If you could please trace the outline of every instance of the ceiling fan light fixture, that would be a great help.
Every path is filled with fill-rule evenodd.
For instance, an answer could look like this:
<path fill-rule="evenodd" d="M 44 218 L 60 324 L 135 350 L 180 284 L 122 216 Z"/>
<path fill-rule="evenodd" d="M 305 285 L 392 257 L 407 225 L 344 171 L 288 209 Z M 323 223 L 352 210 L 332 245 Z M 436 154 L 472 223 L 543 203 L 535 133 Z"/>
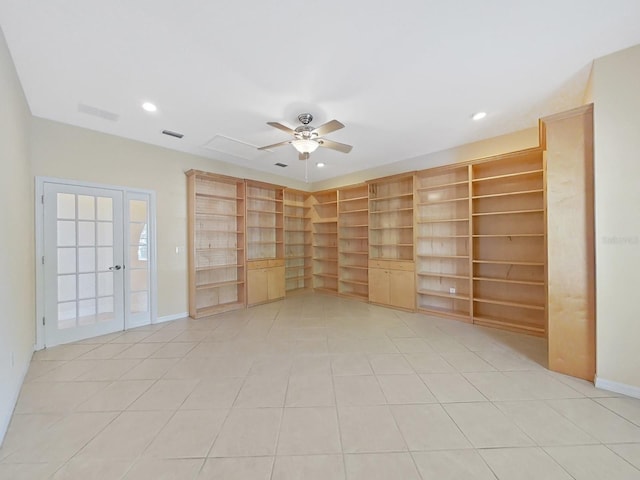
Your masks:
<path fill-rule="evenodd" d="M 297 139 L 290 142 L 299 153 L 311 153 L 315 151 L 319 147 L 319 143 L 313 140 L 307 139 Z"/>

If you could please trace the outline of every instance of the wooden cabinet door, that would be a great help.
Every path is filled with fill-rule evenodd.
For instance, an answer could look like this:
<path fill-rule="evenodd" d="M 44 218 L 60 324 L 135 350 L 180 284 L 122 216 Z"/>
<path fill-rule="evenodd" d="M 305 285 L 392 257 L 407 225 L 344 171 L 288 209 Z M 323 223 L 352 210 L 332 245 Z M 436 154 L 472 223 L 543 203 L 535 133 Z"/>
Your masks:
<path fill-rule="evenodd" d="M 272 267 L 267 270 L 267 284 L 268 300 L 273 300 L 285 297 L 285 266 L 280 267 Z"/>
<path fill-rule="evenodd" d="M 268 301 L 268 275 L 267 273 L 268 269 L 264 268 L 258 269 L 249 269 L 247 273 L 247 303 L 250 305 L 261 303 Z"/>
<path fill-rule="evenodd" d="M 388 281 L 389 289 L 389 303 L 390 305 L 413 310 L 415 307 L 415 280 L 413 271 L 389 270 L 389 277 Z"/>
<path fill-rule="evenodd" d="M 374 303 L 385 304 L 389 304 L 390 297 L 389 294 L 389 271 L 384 269 L 370 268 L 368 281 L 369 283 L 369 300 Z"/>

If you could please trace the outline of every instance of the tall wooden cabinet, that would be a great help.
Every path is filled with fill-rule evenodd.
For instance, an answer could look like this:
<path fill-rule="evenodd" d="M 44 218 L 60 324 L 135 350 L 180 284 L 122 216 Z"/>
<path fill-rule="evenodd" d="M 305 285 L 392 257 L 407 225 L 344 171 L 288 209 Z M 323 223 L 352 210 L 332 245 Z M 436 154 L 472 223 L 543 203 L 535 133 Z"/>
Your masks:
<path fill-rule="evenodd" d="M 368 282 L 368 186 L 365 184 L 342 188 L 338 190 L 338 247 L 339 293 L 345 296 L 367 301 L 369 291 Z"/>
<path fill-rule="evenodd" d="M 247 305 L 253 305 L 283 298 L 285 293 L 284 227 L 284 196 L 283 187 L 246 180 L 246 228 L 247 268 Z"/>
<path fill-rule="evenodd" d="M 313 287 L 317 290 L 332 293 L 338 293 L 338 211 L 337 189 L 313 193 L 312 209 L 311 213 L 312 218 L 313 266 Z"/>
<path fill-rule="evenodd" d="M 547 175 L 548 287 L 548 333 L 549 369 L 593 381 L 596 367 L 595 314 L 595 237 L 593 184 L 593 104 L 574 110 L 542 119 L 546 132 Z"/>
<path fill-rule="evenodd" d="M 191 317 L 196 318 L 245 307 L 245 185 L 244 180 L 192 170 L 187 173 L 188 191 L 189 298 L 189 313 Z"/>
<path fill-rule="evenodd" d="M 471 299 L 472 286 L 471 281 L 471 255 L 470 174 L 470 166 L 463 165 L 425 170 L 416 174 L 416 267 L 417 309 L 421 312 L 443 314 L 467 321 L 471 321 L 472 304 Z"/>
<path fill-rule="evenodd" d="M 414 196 L 413 174 L 406 174 L 370 181 L 369 187 L 369 300 L 374 303 L 410 310 L 415 308 L 414 220 L 413 216 Z"/>
<path fill-rule="evenodd" d="M 284 189 L 284 229 L 285 271 L 285 290 L 288 292 L 301 289 L 307 289 L 312 287 L 312 251 L 310 205 L 310 193 L 291 189 Z"/>

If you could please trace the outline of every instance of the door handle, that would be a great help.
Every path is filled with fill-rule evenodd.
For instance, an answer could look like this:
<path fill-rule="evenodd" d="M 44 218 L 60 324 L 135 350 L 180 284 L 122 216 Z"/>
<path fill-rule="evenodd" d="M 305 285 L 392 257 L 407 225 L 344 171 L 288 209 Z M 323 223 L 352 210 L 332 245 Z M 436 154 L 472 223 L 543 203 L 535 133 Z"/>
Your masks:
<path fill-rule="evenodd" d="M 116 270 L 116 271 L 121 269 L 123 267 L 120 265 L 116 265 L 108 268 L 112 271 Z"/>

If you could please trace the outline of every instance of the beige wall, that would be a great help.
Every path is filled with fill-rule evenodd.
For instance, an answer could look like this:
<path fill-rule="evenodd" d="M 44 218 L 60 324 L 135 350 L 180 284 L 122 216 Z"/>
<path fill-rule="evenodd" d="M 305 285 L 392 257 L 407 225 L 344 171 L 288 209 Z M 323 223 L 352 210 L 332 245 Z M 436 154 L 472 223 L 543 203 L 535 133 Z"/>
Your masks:
<path fill-rule="evenodd" d="M 28 150 L 28 134 L 30 114 L 3 35 L 0 29 L 0 162 L 2 171 L 0 178 L 0 268 L 0 443 L 4 436 L 25 374 L 31 358 L 35 341 L 34 301 L 33 220 L 33 182 L 30 174 Z"/>
<path fill-rule="evenodd" d="M 640 45 L 596 60 L 593 72 L 595 171 L 597 345 L 597 381 L 607 381 L 635 387 L 635 393 L 640 396 L 640 308 L 637 300 L 640 283 L 640 90 L 638 86 L 640 77 Z"/>
<path fill-rule="evenodd" d="M 539 128 L 532 128 L 459 146 L 449 149 L 424 155 L 409 159 L 396 162 L 376 168 L 361 171 L 345 176 L 336 178 L 321 182 L 312 183 L 311 190 L 315 191 L 355 184 L 369 180 L 395 174 L 457 163 L 496 155 L 539 146 Z"/>
<path fill-rule="evenodd" d="M 31 151 L 32 171 L 35 176 L 45 176 L 153 190 L 156 192 L 157 206 L 158 317 L 187 313 L 188 307 L 187 285 L 186 220 L 186 177 L 183 173 L 190 169 L 197 169 L 245 178 L 252 178 L 301 189 L 305 185 L 280 177 L 146 144 L 139 142 L 38 118 L 32 118 Z"/>

